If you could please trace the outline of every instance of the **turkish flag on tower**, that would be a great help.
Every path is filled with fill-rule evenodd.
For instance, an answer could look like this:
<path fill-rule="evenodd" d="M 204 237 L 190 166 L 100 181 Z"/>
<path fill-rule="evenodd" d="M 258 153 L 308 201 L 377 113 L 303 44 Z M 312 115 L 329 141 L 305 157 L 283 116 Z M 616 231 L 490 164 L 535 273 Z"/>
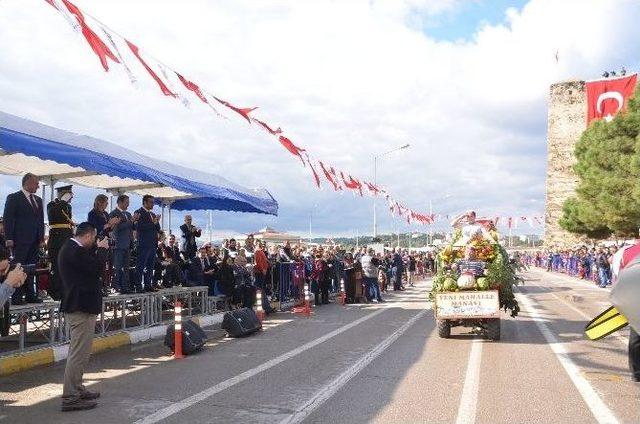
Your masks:
<path fill-rule="evenodd" d="M 595 119 L 605 119 L 608 123 L 621 110 L 625 109 L 629 98 L 633 95 L 637 81 L 637 73 L 629 76 L 586 82 L 588 109 L 588 115 L 587 124 L 589 124 Z"/>

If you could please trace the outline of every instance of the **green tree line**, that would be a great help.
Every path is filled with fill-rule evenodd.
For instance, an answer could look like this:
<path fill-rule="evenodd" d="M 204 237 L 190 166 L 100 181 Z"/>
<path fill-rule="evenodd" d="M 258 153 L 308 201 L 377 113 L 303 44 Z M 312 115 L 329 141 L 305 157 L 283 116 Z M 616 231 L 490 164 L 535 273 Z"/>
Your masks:
<path fill-rule="evenodd" d="M 601 239 L 613 236 L 622 237 L 637 237 L 640 224 L 640 103 L 640 85 L 636 90 L 635 95 L 629 102 L 627 110 L 618 114 L 610 123 L 602 120 L 593 123 L 585 130 L 575 148 L 577 162 L 574 168 L 579 180 L 575 196 L 567 200 L 563 206 L 563 215 L 559 224 L 567 231 L 596 239 Z"/>

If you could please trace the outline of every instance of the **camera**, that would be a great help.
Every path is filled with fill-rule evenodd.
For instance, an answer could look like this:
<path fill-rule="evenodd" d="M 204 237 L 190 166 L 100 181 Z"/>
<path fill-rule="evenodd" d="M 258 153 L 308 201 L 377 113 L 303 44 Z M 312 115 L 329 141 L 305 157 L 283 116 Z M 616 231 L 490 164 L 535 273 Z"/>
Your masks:
<path fill-rule="evenodd" d="M 22 268 L 25 274 L 30 275 L 35 275 L 36 273 L 37 264 L 21 264 Z M 14 270 L 17 264 L 18 263 L 11 263 L 10 266 L 9 271 Z"/>
<path fill-rule="evenodd" d="M 115 240 L 110 238 L 109 239 L 107 235 L 102 235 L 98 237 L 98 240 L 101 241 L 105 239 L 106 238 L 108 238 L 108 247 L 111 248 L 115 247 Z"/>

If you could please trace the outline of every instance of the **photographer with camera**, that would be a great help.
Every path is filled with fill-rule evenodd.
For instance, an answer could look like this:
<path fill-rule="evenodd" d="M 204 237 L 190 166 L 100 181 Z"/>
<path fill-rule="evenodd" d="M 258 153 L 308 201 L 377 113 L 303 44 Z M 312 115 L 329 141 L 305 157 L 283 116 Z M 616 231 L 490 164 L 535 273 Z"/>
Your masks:
<path fill-rule="evenodd" d="M 95 399 L 99 398 L 99 393 L 88 391 L 82 384 L 83 373 L 90 356 L 96 321 L 102 307 L 102 295 L 100 279 L 108 256 L 108 238 L 103 238 L 96 243 L 97 232 L 94 226 L 86 221 L 77 226 L 74 237 L 66 241 L 59 253 L 59 269 L 62 286 L 62 301 L 60 309 L 64 314 L 70 329 L 70 342 L 64 378 L 64 385 L 62 399 L 62 411 L 68 411 L 90 409 L 97 405 Z"/>
<path fill-rule="evenodd" d="M 16 264 L 15 268 L 10 271 L 9 255 L 7 250 L 0 247 L 0 308 L 2 308 L 14 292 L 16 288 L 22 286 L 26 279 L 27 275 L 20 264 Z"/>

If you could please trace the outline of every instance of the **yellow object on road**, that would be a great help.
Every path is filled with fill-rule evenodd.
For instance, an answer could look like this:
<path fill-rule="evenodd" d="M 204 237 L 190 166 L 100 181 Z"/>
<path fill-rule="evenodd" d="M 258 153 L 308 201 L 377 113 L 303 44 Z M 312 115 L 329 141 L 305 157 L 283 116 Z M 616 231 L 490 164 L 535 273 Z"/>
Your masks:
<path fill-rule="evenodd" d="M 629 322 L 626 317 L 619 312 L 614 306 L 612 306 L 600 314 L 589 323 L 585 328 L 585 333 L 590 340 L 599 340 L 627 326 Z"/>

